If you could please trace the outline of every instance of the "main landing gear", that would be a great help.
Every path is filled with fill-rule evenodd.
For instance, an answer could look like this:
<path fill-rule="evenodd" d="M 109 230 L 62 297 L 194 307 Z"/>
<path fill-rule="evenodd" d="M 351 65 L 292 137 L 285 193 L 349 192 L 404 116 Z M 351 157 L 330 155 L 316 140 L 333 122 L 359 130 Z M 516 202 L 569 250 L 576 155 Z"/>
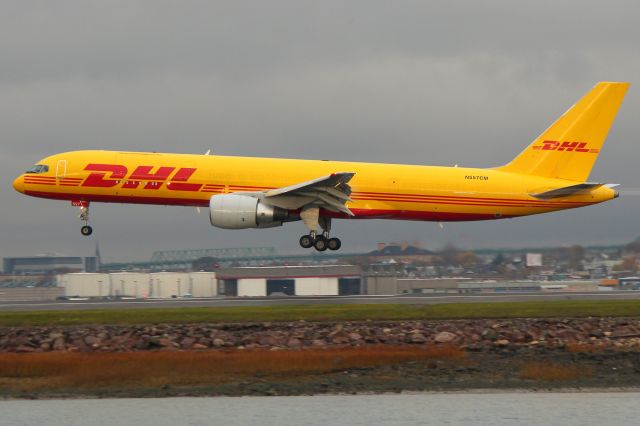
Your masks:
<path fill-rule="evenodd" d="M 84 224 L 81 228 L 81 234 L 85 236 L 91 235 L 93 231 L 92 227 L 88 225 L 89 219 L 89 202 L 83 201 L 72 201 L 72 205 L 76 206 L 80 208 L 80 213 L 78 217 L 82 222 Z"/>
<path fill-rule="evenodd" d="M 313 235 L 316 233 L 313 232 L 308 235 L 303 235 L 300 239 L 299 244 L 304 248 L 309 248 L 314 247 L 318 251 L 333 250 L 337 250 L 341 248 L 341 239 L 334 237 L 328 239 L 328 233 L 324 233 L 320 235 Z"/>
<path fill-rule="evenodd" d="M 338 250 L 341 246 L 341 240 L 338 238 L 330 238 L 331 218 L 319 217 L 319 208 L 309 208 L 301 211 L 301 218 L 310 231 L 308 235 L 303 235 L 299 241 L 301 247 L 306 248 L 314 247 L 316 250 L 321 252 L 327 250 Z M 322 227 L 323 233 L 318 235 L 317 230 L 318 226 Z"/>

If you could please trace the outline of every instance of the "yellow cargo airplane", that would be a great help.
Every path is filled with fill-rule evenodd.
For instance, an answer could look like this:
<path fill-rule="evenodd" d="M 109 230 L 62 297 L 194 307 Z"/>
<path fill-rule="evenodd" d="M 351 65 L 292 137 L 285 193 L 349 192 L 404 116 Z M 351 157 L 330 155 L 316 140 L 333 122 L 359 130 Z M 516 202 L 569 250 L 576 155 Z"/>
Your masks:
<path fill-rule="evenodd" d="M 600 82 L 507 165 L 489 169 L 308 160 L 104 151 L 77 151 L 58 154 L 45 158 L 16 179 L 13 185 L 16 190 L 30 196 L 69 201 L 80 209 L 82 235 L 90 235 L 89 206 L 91 202 L 106 202 L 208 207 L 212 226 L 228 229 L 263 228 L 279 226 L 286 222 L 302 220 L 310 232 L 299 239 L 303 248 L 314 247 L 319 251 L 340 249 L 341 240 L 329 237 L 332 218 L 417 220 L 422 221 L 468 221 L 510 218 L 585 206 L 606 201 L 619 196 L 612 184 L 589 182 L 588 177 L 629 85 L 621 82 Z"/>

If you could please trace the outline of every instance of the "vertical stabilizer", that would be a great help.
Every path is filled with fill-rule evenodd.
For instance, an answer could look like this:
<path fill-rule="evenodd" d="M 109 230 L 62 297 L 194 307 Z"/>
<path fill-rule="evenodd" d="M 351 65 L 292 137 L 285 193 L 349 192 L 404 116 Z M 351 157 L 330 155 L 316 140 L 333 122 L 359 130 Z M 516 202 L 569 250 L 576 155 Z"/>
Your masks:
<path fill-rule="evenodd" d="M 607 135 L 630 84 L 621 82 L 600 82 L 528 146 L 524 151 L 508 164 L 497 169 L 503 171 L 583 182 L 587 180 L 593 166 L 601 150 Z"/>

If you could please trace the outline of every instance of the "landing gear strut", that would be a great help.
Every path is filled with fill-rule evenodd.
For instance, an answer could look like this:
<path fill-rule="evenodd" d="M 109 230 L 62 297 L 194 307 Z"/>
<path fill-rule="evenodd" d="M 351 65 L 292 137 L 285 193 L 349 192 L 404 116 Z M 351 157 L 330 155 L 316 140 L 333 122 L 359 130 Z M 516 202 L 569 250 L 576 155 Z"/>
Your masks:
<path fill-rule="evenodd" d="M 84 224 L 81 228 L 81 234 L 85 236 L 91 235 L 93 231 L 92 227 L 88 225 L 89 219 L 89 202 L 83 201 L 72 201 L 72 205 L 78 206 L 80 209 L 80 213 L 78 217 L 82 222 Z"/>
<path fill-rule="evenodd" d="M 313 207 L 302 210 L 301 217 L 304 223 L 310 231 L 308 235 L 303 235 L 299 241 L 301 247 L 306 248 L 314 247 L 317 251 L 334 250 L 340 249 L 341 245 L 340 239 L 334 237 L 330 239 L 331 222 L 331 218 L 321 217 L 319 215 L 319 210 L 317 207 Z M 319 225 L 323 230 L 322 234 L 317 234 L 317 229 Z"/>

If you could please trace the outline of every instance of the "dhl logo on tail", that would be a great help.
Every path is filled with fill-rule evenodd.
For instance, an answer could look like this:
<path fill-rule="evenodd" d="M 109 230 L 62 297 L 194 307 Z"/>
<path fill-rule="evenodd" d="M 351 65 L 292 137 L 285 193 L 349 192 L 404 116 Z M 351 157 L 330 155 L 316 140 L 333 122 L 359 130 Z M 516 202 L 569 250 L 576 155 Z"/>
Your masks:
<path fill-rule="evenodd" d="M 559 151 L 563 151 L 572 152 L 572 151 L 584 153 L 593 153 L 597 154 L 600 150 L 596 148 L 588 148 L 586 142 L 572 142 L 566 141 L 562 143 L 558 141 L 544 140 L 541 145 L 532 146 L 532 150 Z"/>

